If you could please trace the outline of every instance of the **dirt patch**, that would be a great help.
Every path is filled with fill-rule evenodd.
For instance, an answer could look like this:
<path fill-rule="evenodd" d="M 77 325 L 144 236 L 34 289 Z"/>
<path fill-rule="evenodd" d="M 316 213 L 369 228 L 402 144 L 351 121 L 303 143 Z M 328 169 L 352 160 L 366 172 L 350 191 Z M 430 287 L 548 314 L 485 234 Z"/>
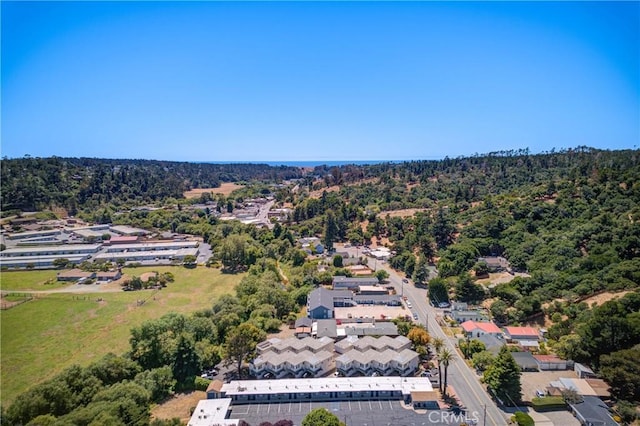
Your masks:
<path fill-rule="evenodd" d="M 322 195 L 322 193 L 326 191 L 327 193 L 332 192 L 336 192 L 340 190 L 340 186 L 335 185 L 330 187 L 329 187 L 318 190 L 312 191 L 309 193 L 309 197 L 312 198 L 316 199 L 320 199 Z"/>
<path fill-rule="evenodd" d="M 481 284 L 488 287 L 492 287 L 499 284 L 511 282 L 515 277 L 530 277 L 530 275 L 523 273 L 516 273 L 512 275 L 506 272 L 501 272 L 499 273 L 490 273 L 488 278 L 483 278 L 476 281 L 477 284 Z"/>
<path fill-rule="evenodd" d="M 186 199 L 200 197 L 204 193 L 222 194 L 227 196 L 236 190 L 245 187 L 239 184 L 226 182 L 227 183 L 222 183 L 220 187 L 216 188 L 197 188 L 187 191 L 183 194 Z"/>
<path fill-rule="evenodd" d="M 202 391 L 195 391 L 184 394 L 178 394 L 162 403 L 152 407 L 151 414 L 152 419 L 169 419 L 177 417 L 185 424 L 191 419 L 191 412 L 197 405 L 200 400 L 206 399 L 206 392 Z"/>
<path fill-rule="evenodd" d="M 629 289 L 625 291 L 617 292 L 614 293 L 610 292 L 606 292 L 592 296 L 582 300 L 582 301 L 586 303 L 590 306 L 595 303 L 598 306 L 608 301 L 613 299 L 620 298 L 631 292 Z"/>
<path fill-rule="evenodd" d="M 274 338 L 285 339 L 293 337 L 295 337 L 295 329 L 291 329 L 288 325 L 284 324 L 280 327 L 280 331 L 277 333 L 272 333 L 268 335 L 268 338 Z"/>
<path fill-rule="evenodd" d="M 387 214 L 390 217 L 402 217 L 400 218 L 410 217 L 414 216 L 417 212 L 424 212 L 428 210 L 424 208 L 412 208 L 410 209 L 404 209 L 388 211 L 381 212 L 376 216 L 382 219 L 386 218 Z"/>
<path fill-rule="evenodd" d="M 153 279 L 157 278 L 158 275 L 157 272 L 147 272 L 140 275 L 140 280 L 143 282 L 147 282 Z"/>

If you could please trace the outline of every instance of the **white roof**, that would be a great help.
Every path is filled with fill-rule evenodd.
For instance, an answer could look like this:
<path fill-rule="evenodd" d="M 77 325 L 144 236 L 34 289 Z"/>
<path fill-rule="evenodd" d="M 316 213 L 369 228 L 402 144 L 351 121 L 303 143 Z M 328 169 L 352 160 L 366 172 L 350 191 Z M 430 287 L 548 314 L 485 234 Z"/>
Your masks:
<path fill-rule="evenodd" d="M 124 244 L 120 244 L 109 247 L 106 251 L 110 252 L 137 251 L 150 251 L 166 249 L 170 249 L 191 248 L 200 246 L 198 241 L 170 241 L 168 242 L 150 242 L 146 243 Z"/>
<path fill-rule="evenodd" d="M 102 246 L 99 244 L 63 244 L 65 245 L 45 246 L 38 246 L 24 247 L 10 248 L 0 252 L 3 257 L 9 257 L 14 254 L 33 253 L 35 254 L 40 253 L 70 252 L 91 251 L 96 251 Z"/>
<path fill-rule="evenodd" d="M 432 392 L 433 388 L 429 378 L 414 377 L 386 376 L 384 377 L 346 377 L 324 378 L 292 379 L 266 380 L 254 380 L 234 381 L 224 384 L 221 389 L 227 396 L 236 395 L 276 394 L 287 393 L 313 393 L 337 391 L 347 391 L 351 392 L 376 390 L 381 391 L 394 391 L 401 390 L 404 395 L 414 392 Z"/>
<path fill-rule="evenodd" d="M 143 229 L 137 228 L 132 227 L 124 225 L 117 225 L 115 226 L 111 226 L 111 230 L 117 233 L 122 234 L 132 234 L 137 233 L 148 234 L 149 232 Z"/>
<path fill-rule="evenodd" d="M 95 256 L 96 261 L 97 260 L 125 258 L 138 258 L 161 257 L 165 258 L 168 257 L 183 257 L 187 255 L 192 255 L 196 256 L 198 253 L 198 248 L 184 248 L 186 249 L 168 250 L 136 251 L 124 252 L 116 252 L 102 253 Z"/>
<path fill-rule="evenodd" d="M 231 403 L 231 398 L 224 398 L 220 399 L 208 399 L 199 401 L 188 423 L 188 426 L 211 426 L 215 425 L 226 426 L 236 426 L 239 420 L 235 419 L 225 419 Z"/>

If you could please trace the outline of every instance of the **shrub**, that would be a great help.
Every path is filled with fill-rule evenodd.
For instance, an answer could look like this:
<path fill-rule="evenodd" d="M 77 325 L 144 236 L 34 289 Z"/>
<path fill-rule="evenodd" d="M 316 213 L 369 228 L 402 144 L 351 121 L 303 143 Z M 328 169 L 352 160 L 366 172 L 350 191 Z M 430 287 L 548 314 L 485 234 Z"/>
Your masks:
<path fill-rule="evenodd" d="M 534 397 L 532 400 L 532 407 L 537 411 L 551 411 L 562 410 L 566 409 L 566 404 L 562 396 L 547 396 L 545 397 Z"/>

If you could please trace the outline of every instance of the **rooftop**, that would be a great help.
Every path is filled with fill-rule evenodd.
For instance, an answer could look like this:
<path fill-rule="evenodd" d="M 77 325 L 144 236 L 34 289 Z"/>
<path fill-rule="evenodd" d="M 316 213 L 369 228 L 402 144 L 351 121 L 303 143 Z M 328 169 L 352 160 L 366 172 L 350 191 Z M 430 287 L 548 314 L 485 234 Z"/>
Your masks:
<path fill-rule="evenodd" d="M 539 332 L 536 328 L 530 327 L 505 327 L 505 330 L 509 335 L 514 336 L 514 335 L 523 336 L 539 337 Z"/>
<path fill-rule="evenodd" d="M 294 379 L 233 381 L 223 385 L 222 390 L 227 395 L 274 394 L 295 392 L 300 393 L 313 393 L 333 391 L 348 391 L 352 392 L 376 390 L 385 391 L 401 390 L 403 394 L 407 395 L 414 391 L 425 392 L 434 391 L 429 378 L 413 377 L 386 376 L 384 377 L 347 377 L 325 378 Z"/>
<path fill-rule="evenodd" d="M 492 322 L 482 322 L 470 321 L 466 321 L 461 324 L 461 327 L 467 332 L 471 332 L 477 329 L 479 329 L 487 333 L 502 333 L 500 329 Z"/>
<path fill-rule="evenodd" d="M 592 426 L 618 426 L 618 423 L 614 421 L 607 406 L 600 398 L 592 396 L 584 396 L 582 402 L 577 404 L 570 404 L 571 407 L 582 424 L 586 424 Z"/>
<path fill-rule="evenodd" d="M 240 420 L 234 419 L 225 419 L 231 403 L 231 398 L 223 398 L 221 399 L 210 399 L 200 400 L 194 410 L 191 418 L 188 423 L 188 426 L 210 426 L 214 425 L 227 426 L 236 426 Z"/>

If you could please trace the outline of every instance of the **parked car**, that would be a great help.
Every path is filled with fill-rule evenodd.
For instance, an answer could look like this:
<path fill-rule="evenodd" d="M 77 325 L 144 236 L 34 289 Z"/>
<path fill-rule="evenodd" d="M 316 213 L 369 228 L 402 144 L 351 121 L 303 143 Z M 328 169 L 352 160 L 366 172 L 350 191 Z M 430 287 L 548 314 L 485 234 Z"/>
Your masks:
<path fill-rule="evenodd" d="M 417 313 L 413 313 L 413 317 L 415 321 L 416 319 L 416 322 L 419 318 Z"/>

